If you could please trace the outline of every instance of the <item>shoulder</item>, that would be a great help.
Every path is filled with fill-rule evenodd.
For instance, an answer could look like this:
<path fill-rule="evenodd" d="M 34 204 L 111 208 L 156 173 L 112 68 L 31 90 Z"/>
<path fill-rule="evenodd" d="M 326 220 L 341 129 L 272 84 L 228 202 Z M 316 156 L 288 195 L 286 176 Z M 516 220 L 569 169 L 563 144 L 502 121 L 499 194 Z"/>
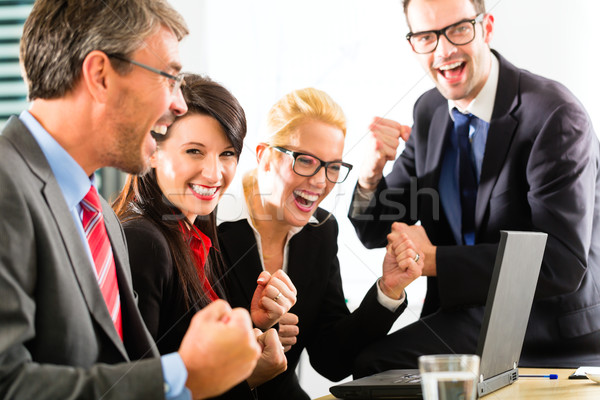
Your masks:
<path fill-rule="evenodd" d="M 515 111 L 515 116 L 519 121 L 522 129 L 538 136 L 540 132 L 560 132 L 564 141 L 566 136 L 571 134 L 575 143 L 587 138 L 586 143 L 591 144 L 596 138 L 589 115 L 580 101 L 575 97 L 571 91 L 562 84 L 553 80 L 537 75 L 525 70 L 520 70 L 519 93 L 519 104 Z"/>
<path fill-rule="evenodd" d="M 144 237 L 163 238 L 164 240 L 164 235 L 160 231 L 158 227 L 146 217 L 140 216 L 135 218 L 124 221 L 122 224 L 124 230 L 128 236 L 135 234 L 138 234 Z"/>
<path fill-rule="evenodd" d="M 324 239 L 327 238 L 333 239 L 337 241 L 338 231 L 338 224 L 336 219 L 334 215 L 330 212 L 326 210 L 318 207 L 313 216 L 318 220 L 318 223 L 310 223 L 305 226 L 299 234 L 318 236 Z"/>
<path fill-rule="evenodd" d="M 241 253 L 242 254 L 256 245 L 256 239 L 253 231 L 246 218 L 234 221 L 224 222 L 218 225 L 217 232 L 217 237 L 220 249 L 223 255 L 227 257 L 232 255 Z"/>
<path fill-rule="evenodd" d="M 248 223 L 247 219 L 238 219 L 240 220 L 233 221 L 223 222 L 219 224 L 217 228 L 219 237 L 222 235 L 226 236 L 235 235 L 242 235 L 245 233 L 252 233 L 252 229 Z"/>
<path fill-rule="evenodd" d="M 17 117 L 11 117 L 0 133 L 0 183 L 2 188 L 1 194 L 11 198 L 15 194 L 30 190 L 39 193 L 40 187 L 46 181 L 52 181 L 52 172 L 42 152 L 34 138 Z"/>
<path fill-rule="evenodd" d="M 500 75 L 498 92 L 501 93 L 500 85 L 509 86 L 515 85 L 517 92 L 517 103 L 516 112 L 520 112 L 524 115 L 531 116 L 533 112 L 536 117 L 535 120 L 544 121 L 543 115 L 548 115 L 565 110 L 583 115 L 587 118 L 587 113 L 580 102 L 568 88 L 561 83 L 515 66 L 508 61 L 499 54 L 495 53 L 499 59 L 500 65 Z M 510 90 L 506 93 L 510 96 L 513 95 Z"/>
<path fill-rule="evenodd" d="M 123 228 L 127 241 L 131 262 L 134 263 L 136 258 L 142 258 L 146 260 L 158 260 L 163 261 L 170 260 L 170 251 L 168 242 L 164 235 L 156 225 L 146 218 L 141 217 L 128 220 L 122 223 Z"/>
<path fill-rule="evenodd" d="M 520 70 L 520 93 L 522 101 L 524 105 L 534 105 L 538 107 L 543 107 L 553 109 L 566 105 L 584 108 L 579 101 L 568 88 L 561 83 L 539 75 L 537 75 L 526 70 Z"/>
<path fill-rule="evenodd" d="M 414 110 L 416 115 L 431 115 L 441 106 L 447 106 L 448 102 L 446 98 L 443 97 L 436 87 L 427 91 L 420 96 L 415 103 Z"/>

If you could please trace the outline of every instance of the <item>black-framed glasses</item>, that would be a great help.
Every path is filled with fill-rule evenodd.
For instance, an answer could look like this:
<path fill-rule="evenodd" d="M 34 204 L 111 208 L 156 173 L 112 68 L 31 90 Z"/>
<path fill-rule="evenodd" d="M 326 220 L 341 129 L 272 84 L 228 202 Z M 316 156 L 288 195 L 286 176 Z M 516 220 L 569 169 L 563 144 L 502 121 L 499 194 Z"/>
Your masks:
<path fill-rule="evenodd" d="M 278 146 L 272 146 L 273 149 L 293 157 L 292 169 L 297 174 L 301 176 L 308 177 L 314 176 L 323 167 L 325 167 L 325 175 L 328 180 L 333 183 L 342 183 L 347 177 L 350 171 L 353 167 L 351 164 L 340 161 L 325 162 L 314 156 L 309 154 L 294 151 Z"/>
<path fill-rule="evenodd" d="M 177 95 L 179 90 L 182 85 L 185 85 L 183 74 L 173 75 L 161 70 L 147 65 L 127 58 L 116 54 L 107 54 L 109 57 L 117 59 L 121 61 L 129 63 L 165 77 L 169 80 L 169 84 L 171 88 L 171 94 L 174 98 Z"/>
<path fill-rule="evenodd" d="M 439 30 L 424 31 L 415 33 L 409 32 L 406 37 L 415 53 L 422 54 L 432 53 L 438 46 L 440 35 L 443 34 L 450 43 L 457 46 L 465 45 L 473 41 L 475 37 L 475 24 L 483 21 L 486 14 L 482 13 L 471 19 L 465 19 L 445 27 Z"/>

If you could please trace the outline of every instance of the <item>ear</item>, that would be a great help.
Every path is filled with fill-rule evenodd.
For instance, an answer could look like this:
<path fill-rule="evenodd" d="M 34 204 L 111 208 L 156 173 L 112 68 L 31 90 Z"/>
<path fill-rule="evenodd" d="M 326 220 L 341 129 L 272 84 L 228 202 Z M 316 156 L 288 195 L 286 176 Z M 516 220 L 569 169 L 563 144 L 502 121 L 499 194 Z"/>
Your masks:
<path fill-rule="evenodd" d="M 108 56 L 102 51 L 95 50 L 87 54 L 82 65 L 82 75 L 81 80 L 84 87 L 86 87 L 91 97 L 100 103 L 105 103 L 108 98 L 108 83 L 111 76 L 116 74 L 111 65 Z"/>
<path fill-rule="evenodd" d="M 494 19 L 493 15 L 487 13 L 482 22 L 482 25 L 484 29 L 484 42 L 488 44 L 489 45 L 493 36 L 494 26 Z"/>
<path fill-rule="evenodd" d="M 157 155 L 158 151 L 156 149 L 152 155 L 151 154 L 150 160 L 150 164 L 152 168 L 156 169 L 157 167 L 158 160 L 157 159 Z"/>
<path fill-rule="evenodd" d="M 269 146 L 265 143 L 259 143 L 256 148 L 256 154 L 257 162 L 260 166 L 262 160 L 265 156 L 265 152 L 268 148 Z M 265 169 L 268 170 L 268 163 L 264 163 L 266 164 Z M 268 161 L 265 158 L 265 162 Z"/>

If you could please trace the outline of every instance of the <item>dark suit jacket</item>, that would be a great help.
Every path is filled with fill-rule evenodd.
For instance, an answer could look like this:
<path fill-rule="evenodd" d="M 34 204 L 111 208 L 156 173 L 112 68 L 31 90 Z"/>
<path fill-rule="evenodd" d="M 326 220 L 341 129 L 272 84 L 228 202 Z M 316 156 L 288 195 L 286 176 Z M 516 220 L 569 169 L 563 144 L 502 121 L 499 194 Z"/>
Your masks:
<path fill-rule="evenodd" d="M 358 309 L 350 313 L 345 303 L 337 254 L 337 243 L 338 225 L 333 216 L 320 226 L 307 225 L 289 241 L 288 274 L 298 291 L 297 302 L 290 311 L 299 316 L 299 331 L 298 342 L 286 353 L 288 362 L 287 371 L 257 389 L 259 399 L 308 399 L 307 395 L 300 387 L 295 372 L 302 350 L 307 348 L 311 364 L 315 370 L 327 378 L 336 381 L 342 379 L 351 373 L 354 359 L 360 350 L 370 343 L 385 336 L 398 316 L 406 307 L 407 301 L 393 313 L 377 302 L 375 285 L 370 289 Z M 225 289 L 232 305 L 249 309 L 252 297 L 256 287 L 256 280 L 262 269 L 256 242 L 252 229 L 245 219 L 239 221 L 222 223 L 219 227 L 219 242 L 228 270 L 225 281 Z M 323 221 L 329 213 L 319 208 L 316 213 L 318 221 Z"/>
<path fill-rule="evenodd" d="M 189 310 L 184 300 L 181 286 L 169 245 L 162 232 L 148 219 L 141 217 L 127 221 L 122 225 L 127 239 L 134 288 L 139 296 L 139 308 L 142 316 L 161 354 L 167 354 L 177 351 L 194 315 L 201 307 L 196 305 Z M 242 382 L 218 398 L 223 400 L 244 399 L 253 399 L 250 388 L 246 382 Z"/>
<path fill-rule="evenodd" d="M 134 289 L 139 297 L 138 307 L 151 335 L 154 339 L 161 354 L 167 354 L 178 350 L 196 309 L 188 312 L 168 244 L 164 236 L 154 224 L 145 218 L 137 218 L 123 223 L 123 227 L 127 241 Z"/>
<path fill-rule="evenodd" d="M 120 340 L 111 320 L 81 238 L 59 187 L 44 155 L 32 135 L 17 118 L 11 117 L 0 137 L 0 234 L 1 241 L 0 252 L 0 398 L 35 399 L 99 399 L 164 398 L 162 369 L 156 348 L 140 316 L 133 293 L 124 236 L 118 221 L 108 204 L 102 199 L 103 213 L 115 260 L 121 300 L 124 343 Z M 150 359 L 134 363 L 129 362 L 143 358 Z"/>
<path fill-rule="evenodd" d="M 392 172 L 381 181 L 375 197 L 364 214 L 352 217 L 354 210 L 350 210 L 351 219 L 360 238 L 368 248 L 383 246 L 393 220 L 412 224 L 420 220 L 433 244 L 437 246 L 437 278 L 429 278 L 423 317 L 439 309 L 452 309 L 484 305 L 488 291 L 500 230 L 542 231 L 548 233 L 548 240 L 522 356 L 522 363 L 532 365 L 575 366 L 582 364 L 600 364 L 600 275 L 599 144 L 584 108 L 564 86 L 515 67 L 496 52 L 500 64 L 499 81 L 482 167 L 476 206 L 476 242 L 474 246 L 457 246 L 437 194 L 444 147 L 452 127 L 446 99 L 435 89 L 426 92 L 415 104 L 413 129 L 404 151 L 396 161 Z"/>

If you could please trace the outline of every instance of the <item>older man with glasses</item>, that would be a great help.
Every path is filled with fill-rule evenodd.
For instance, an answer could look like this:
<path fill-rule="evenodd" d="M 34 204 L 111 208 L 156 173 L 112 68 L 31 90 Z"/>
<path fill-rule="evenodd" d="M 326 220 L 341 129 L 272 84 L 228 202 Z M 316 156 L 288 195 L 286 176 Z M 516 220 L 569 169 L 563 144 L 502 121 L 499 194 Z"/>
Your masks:
<path fill-rule="evenodd" d="M 30 109 L 10 118 L 0 136 L 0 294 L 0 399 L 181 399 L 215 397 L 251 375 L 261 351 L 252 329 L 248 311 L 232 308 L 220 299 L 196 314 L 178 351 L 161 358 L 137 308 L 137 296 L 133 291 L 124 233 L 109 205 L 97 194 L 94 171 L 108 165 L 130 173 L 141 173 L 150 167 L 149 159 L 157 145 L 150 132 L 164 133 L 176 117 L 188 111 L 182 95 L 178 43 L 188 32 L 182 17 L 163 0 L 114 0 L 92 1 L 37 0 L 25 24 L 21 46 L 21 60 L 32 103 Z"/>
<path fill-rule="evenodd" d="M 402 329 L 364 351 L 356 362 L 355 377 L 394 368 L 416 367 L 418 355 L 441 353 L 475 353 L 501 229 L 548 232 L 548 241 L 521 358 L 521 366 L 552 367 L 570 367 L 600 364 L 600 221 L 598 180 L 599 144 L 586 111 L 573 95 L 562 85 L 515 67 L 489 46 L 494 30 L 494 17 L 486 12 L 483 0 L 404 0 L 404 10 L 410 30 L 406 37 L 417 59 L 436 85 L 415 102 L 413 129 L 390 120 L 376 118 L 370 127 L 372 140 L 360 173 L 349 215 L 362 242 L 369 248 L 384 246 L 389 230 L 405 234 L 413 241 L 424 264 L 423 275 L 428 276 L 427 292 L 420 320 Z M 405 149 L 395 162 L 391 173 L 384 177 L 382 172 L 386 162 L 394 159 L 400 139 L 407 141 Z"/>

